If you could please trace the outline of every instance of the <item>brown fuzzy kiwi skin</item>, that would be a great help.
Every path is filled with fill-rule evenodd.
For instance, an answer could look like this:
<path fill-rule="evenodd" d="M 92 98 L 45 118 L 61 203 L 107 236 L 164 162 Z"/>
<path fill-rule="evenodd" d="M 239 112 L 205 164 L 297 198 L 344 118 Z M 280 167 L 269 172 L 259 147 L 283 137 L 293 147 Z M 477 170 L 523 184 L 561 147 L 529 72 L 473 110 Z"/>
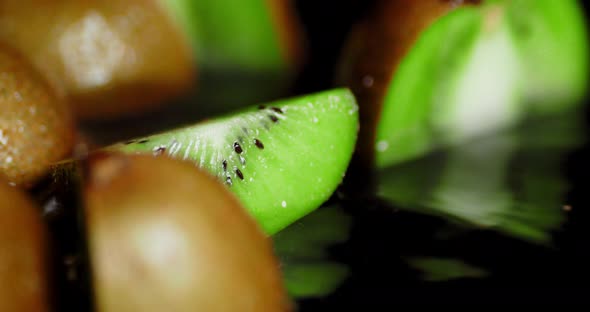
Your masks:
<path fill-rule="evenodd" d="M 25 311 L 38 312 L 49 311 L 49 297 L 48 248 L 46 238 L 46 229 L 42 221 L 37 207 L 18 189 L 10 186 L 4 181 L 0 181 L 0 311 Z"/>
<path fill-rule="evenodd" d="M 232 195 L 213 178 L 188 163 L 164 157 L 95 154 L 85 164 L 85 185 L 84 189 L 86 225 L 95 299 L 97 311 L 254 311 L 290 311 L 291 307 L 283 288 L 278 264 L 269 241 Z"/>
<path fill-rule="evenodd" d="M 72 115 L 60 91 L 47 81 L 18 53 L 6 45 L 0 44 L 0 171 L 10 183 L 24 187 L 28 187 L 44 174 L 52 163 L 69 156 L 73 147 L 75 139 L 75 127 Z"/>
<path fill-rule="evenodd" d="M 400 62 L 410 50 L 421 33 L 436 20 L 456 8 L 467 5 L 478 5 L 482 0 L 380 0 L 360 23 L 354 26 L 344 49 L 337 78 L 337 83 L 351 88 L 359 104 L 359 115 L 361 127 L 354 161 L 358 163 L 358 167 L 369 168 L 374 167 L 376 127 L 379 121 L 384 98 L 390 83 Z"/>
<path fill-rule="evenodd" d="M 2 0 L 0 4 L 0 38 L 21 50 L 50 79 L 62 84 L 66 91 L 76 115 L 83 119 L 95 119 L 125 117 L 156 109 L 174 97 L 182 95 L 192 84 L 195 73 L 192 52 L 186 38 L 157 0 L 114 0 L 110 1 L 94 0 L 62 0 L 58 1 L 36 0 Z"/>

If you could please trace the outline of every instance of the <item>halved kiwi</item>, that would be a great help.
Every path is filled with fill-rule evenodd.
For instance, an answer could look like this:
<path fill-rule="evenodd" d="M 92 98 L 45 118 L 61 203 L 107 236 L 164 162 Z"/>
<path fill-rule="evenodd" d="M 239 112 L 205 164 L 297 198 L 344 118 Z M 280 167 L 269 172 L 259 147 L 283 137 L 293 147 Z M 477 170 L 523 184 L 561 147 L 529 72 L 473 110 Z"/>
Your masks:
<path fill-rule="evenodd" d="M 28 198 L 17 189 L 9 186 L 6 182 L 0 180 L 0 311 L 50 311 L 49 264 L 45 225 L 43 223 L 36 207 Z"/>
<path fill-rule="evenodd" d="M 87 164 L 86 184 L 84 188 L 85 217 L 95 296 L 96 310 L 112 312 L 123 311 L 289 311 L 290 307 L 282 282 L 278 261 L 274 256 L 270 242 L 234 197 L 214 178 L 189 163 L 164 157 L 160 158 L 136 155 L 99 154 L 90 158 Z"/>
<path fill-rule="evenodd" d="M 532 112 L 555 112 L 569 109 L 585 91 L 587 78 L 587 44 L 581 11 L 573 1 L 498 0 L 494 1 L 399 1 L 381 1 L 374 14 L 358 27 L 351 37 L 348 50 L 343 62 L 342 83 L 350 85 L 359 97 L 364 145 L 359 145 L 359 152 L 366 163 L 376 162 L 379 168 L 417 157 L 439 146 L 462 142 L 499 129 L 513 125 Z"/>
<path fill-rule="evenodd" d="M 342 180 L 352 155 L 358 131 L 358 115 L 356 102 L 350 91 L 342 88 L 275 102 L 251 108 L 239 113 L 192 126 L 115 145 L 107 149 L 133 153 L 147 153 L 155 155 L 165 155 L 190 161 L 208 171 L 219 179 L 235 194 L 268 234 L 273 234 L 319 206 L 330 197 Z"/>
<path fill-rule="evenodd" d="M 10 183 L 26 187 L 31 185 L 46 171 L 52 163 L 66 157 L 71 153 L 75 139 L 74 123 L 65 101 L 62 93 L 39 74 L 20 54 L 4 44 L 0 43 L 0 173 L 4 175 Z"/>
<path fill-rule="evenodd" d="M 117 0 L 111 1 L 89 0 L 84 1 L 74 0 L 47 1 L 43 0 L 0 0 L 0 38 L 16 47 L 31 60 L 41 72 L 55 81 L 63 84 L 75 111 L 81 118 L 102 118 L 137 114 L 161 105 L 171 98 L 184 92 L 191 84 L 194 73 L 193 56 L 188 41 L 157 0 Z"/>

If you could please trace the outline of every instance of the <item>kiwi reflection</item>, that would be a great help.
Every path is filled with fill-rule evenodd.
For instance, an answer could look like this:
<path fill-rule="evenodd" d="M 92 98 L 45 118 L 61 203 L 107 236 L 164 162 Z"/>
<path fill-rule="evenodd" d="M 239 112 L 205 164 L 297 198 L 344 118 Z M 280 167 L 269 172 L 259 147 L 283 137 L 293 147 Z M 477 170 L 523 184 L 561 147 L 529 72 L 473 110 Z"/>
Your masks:
<path fill-rule="evenodd" d="M 549 243 L 551 239 L 551 232 L 558 229 L 565 219 L 563 199 L 568 186 L 559 168 L 567 154 L 581 141 L 576 118 L 569 115 L 527 124 L 513 131 L 498 134 L 464 145 L 455 147 L 447 151 L 442 155 L 437 155 L 397 167 L 392 167 L 379 173 L 378 195 L 401 208 L 439 216 L 470 227 L 483 228 L 498 231 L 508 235 L 538 243 Z"/>
<path fill-rule="evenodd" d="M 462 261 L 463 260 L 449 258 L 421 257 L 413 258 L 407 259 L 408 263 L 414 268 L 420 271 L 424 280 L 432 282 L 441 282 L 455 279 L 466 278 L 481 278 L 487 276 L 489 273 L 481 268 L 473 266 Z"/>
<path fill-rule="evenodd" d="M 321 208 L 273 236 L 275 251 L 280 258 L 286 287 L 290 295 L 296 298 L 321 297 L 328 295 L 337 289 L 349 274 L 349 268 L 345 265 L 330 260 L 329 248 L 344 242 L 348 239 L 352 222 L 352 218 L 341 211 L 339 206 L 329 206 Z"/>

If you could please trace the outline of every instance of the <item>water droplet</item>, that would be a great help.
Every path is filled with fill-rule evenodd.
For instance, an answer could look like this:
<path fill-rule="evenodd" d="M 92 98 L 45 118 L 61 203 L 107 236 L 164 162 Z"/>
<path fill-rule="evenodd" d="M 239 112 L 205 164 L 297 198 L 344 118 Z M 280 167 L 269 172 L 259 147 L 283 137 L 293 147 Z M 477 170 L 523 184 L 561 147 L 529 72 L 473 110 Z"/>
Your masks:
<path fill-rule="evenodd" d="M 381 152 L 386 151 L 389 147 L 389 143 L 386 141 L 379 141 L 377 144 L 377 150 Z"/>
<path fill-rule="evenodd" d="M 8 164 L 12 163 L 13 159 L 11 156 L 8 156 L 5 160 L 6 163 Z"/>
<path fill-rule="evenodd" d="M 287 206 L 286 200 L 285 202 L 284 199 L 281 203 L 281 206 L 284 208 L 288 207 Z"/>
<path fill-rule="evenodd" d="M 313 117 L 312 121 L 315 123 L 319 123 L 317 122 L 319 121 L 317 117 Z"/>
<path fill-rule="evenodd" d="M 370 75 L 365 75 L 362 79 L 362 84 L 367 88 L 369 88 L 373 86 L 374 84 L 374 78 Z"/>

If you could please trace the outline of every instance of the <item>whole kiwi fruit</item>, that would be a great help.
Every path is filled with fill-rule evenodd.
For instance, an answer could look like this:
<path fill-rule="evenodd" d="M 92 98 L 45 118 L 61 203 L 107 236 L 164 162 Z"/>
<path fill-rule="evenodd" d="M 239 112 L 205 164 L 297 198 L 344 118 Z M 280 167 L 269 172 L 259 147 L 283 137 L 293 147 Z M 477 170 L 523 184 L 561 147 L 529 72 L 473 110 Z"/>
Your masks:
<path fill-rule="evenodd" d="M 155 108 L 187 90 L 191 84 L 194 73 L 192 54 L 188 40 L 157 0 L 115 0 L 111 1 L 91 0 L 63 0 L 57 1 L 35 0 L 5 0 L 0 2 L 0 38 L 17 47 L 48 77 L 63 84 L 73 108 L 78 116 L 85 119 L 99 119 L 138 114 Z"/>
<path fill-rule="evenodd" d="M 18 189 L 10 186 L 4 181 L 0 179 L 0 311 L 25 311 L 38 312 L 49 311 L 48 266 L 47 252 L 46 229 L 42 221 L 37 207 Z"/>
<path fill-rule="evenodd" d="M 122 311 L 288 311 L 290 307 L 282 285 L 279 267 L 270 243 L 234 197 L 216 180 L 188 163 L 166 157 L 156 157 L 143 155 L 127 156 L 116 154 L 96 154 L 88 161 L 84 194 L 87 233 L 97 311 L 113 312 Z"/>
<path fill-rule="evenodd" d="M 4 175 L 9 183 L 21 186 L 29 186 L 45 172 L 52 163 L 68 156 L 72 150 L 75 140 L 75 128 L 74 121 L 60 89 L 50 83 L 19 53 L 5 44 L 0 43 L 0 173 Z"/>

